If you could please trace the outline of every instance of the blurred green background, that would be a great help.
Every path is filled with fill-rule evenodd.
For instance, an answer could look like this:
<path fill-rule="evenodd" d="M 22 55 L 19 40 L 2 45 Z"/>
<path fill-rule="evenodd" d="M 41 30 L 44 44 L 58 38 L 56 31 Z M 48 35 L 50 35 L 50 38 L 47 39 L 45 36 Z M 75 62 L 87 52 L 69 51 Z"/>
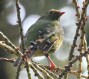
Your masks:
<path fill-rule="evenodd" d="M 75 33 L 76 27 L 75 22 L 76 24 L 76 18 L 75 13 L 76 15 L 75 9 L 73 5 L 72 0 L 19 0 L 20 2 L 20 6 L 22 10 L 21 11 L 21 15 L 23 28 L 25 31 L 23 32 L 26 32 L 27 28 L 32 24 L 30 23 L 35 23 L 32 21 L 35 21 L 45 12 L 53 8 L 54 9 L 58 9 L 64 11 L 66 11 L 65 16 L 62 18 L 61 23 L 63 26 L 64 31 L 65 33 L 64 38 L 65 38 L 62 46 L 59 50 L 59 52 L 65 52 L 63 53 L 56 54 L 57 56 L 52 55 L 51 58 L 52 56 L 52 58 L 58 66 L 60 66 L 64 67 L 64 66 L 67 62 L 68 57 L 71 44 L 72 44 L 73 37 Z M 15 4 L 15 0 L 0 0 L 0 31 L 1 31 L 17 46 L 19 46 L 19 37 L 20 39 L 19 32 L 19 28 L 16 22 L 17 21 Z M 12 66 L 14 65 L 10 63 L 2 62 L 0 61 L 0 79 L 15 79 L 16 73 L 16 68 Z M 0 57 L 5 57 L 9 58 L 14 57 L 15 59 L 15 56 L 5 52 L 4 50 L 0 48 Z M 89 29 L 88 24 L 89 26 L 89 19 L 87 22 L 87 25 L 85 29 L 87 33 L 86 36 L 88 44 L 89 44 L 89 33 Z M 45 63 L 46 62 L 45 60 L 47 59 L 43 59 L 43 60 L 39 62 L 43 63 L 41 62 Z M 89 11 L 87 11 L 87 15 L 89 18 Z M 78 0 L 80 1 L 79 5 L 80 4 L 82 0 Z M 58 59 L 58 56 L 60 57 Z M 72 76 L 71 78 L 73 79 Z M 59 61 L 60 63 L 58 63 Z M 61 65 L 59 64 L 61 63 Z M 89 7 L 88 8 L 89 10 Z M 62 56 L 64 57 L 61 57 Z"/>

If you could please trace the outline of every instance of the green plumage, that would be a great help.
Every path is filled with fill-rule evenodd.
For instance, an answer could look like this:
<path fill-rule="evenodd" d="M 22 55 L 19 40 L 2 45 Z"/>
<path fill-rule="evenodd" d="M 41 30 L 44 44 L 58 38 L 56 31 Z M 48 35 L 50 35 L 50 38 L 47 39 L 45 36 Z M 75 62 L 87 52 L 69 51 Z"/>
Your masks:
<path fill-rule="evenodd" d="M 32 53 L 36 54 L 35 55 L 35 56 L 39 56 L 45 54 L 46 53 L 50 53 L 48 54 L 53 53 L 60 47 L 60 46 L 63 40 L 63 30 L 60 25 L 58 19 L 59 17 L 60 19 L 61 13 L 59 16 L 58 11 L 59 10 L 52 10 L 54 9 L 51 10 L 47 13 L 38 19 L 36 23 L 31 26 L 28 30 L 25 36 L 25 44 L 27 49 L 31 44 L 31 40 L 32 41 L 36 43 L 36 47 L 38 48 L 34 49 L 32 49 Z M 32 47 L 34 48 L 34 46 Z"/>

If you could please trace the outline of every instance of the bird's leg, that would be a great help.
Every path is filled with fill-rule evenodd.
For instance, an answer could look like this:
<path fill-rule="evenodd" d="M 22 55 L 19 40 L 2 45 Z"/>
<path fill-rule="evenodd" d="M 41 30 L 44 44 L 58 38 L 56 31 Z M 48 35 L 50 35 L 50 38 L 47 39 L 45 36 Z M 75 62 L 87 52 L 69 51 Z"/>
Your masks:
<path fill-rule="evenodd" d="M 50 63 L 50 70 L 54 70 L 56 67 L 56 66 L 52 60 L 51 59 L 48 53 L 46 54 L 45 55 L 49 61 Z"/>
<path fill-rule="evenodd" d="M 45 55 L 49 61 L 50 63 L 50 70 L 54 70 L 56 67 L 56 65 L 54 63 L 51 59 L 48 53 L 51 48 L 58 39 L 57 37 L 55 40 L 51 42 L 52 43 L 46 42 L 49 44 L 46 44 L 45 48 L 44 46 L 44 50 L 48 50 L 47 51 L 45 54 Z"/>

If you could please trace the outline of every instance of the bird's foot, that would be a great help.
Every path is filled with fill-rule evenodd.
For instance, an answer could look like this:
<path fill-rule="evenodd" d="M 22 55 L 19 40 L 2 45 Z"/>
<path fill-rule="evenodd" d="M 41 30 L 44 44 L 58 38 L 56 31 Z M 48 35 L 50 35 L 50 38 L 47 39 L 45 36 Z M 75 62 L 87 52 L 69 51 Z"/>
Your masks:
<path fill-rule="evenodd" d="M 50 61 L 50 70 L 55 70 L 56 66 L 53 61 Z"/>
<path fill-rule="evenodd" d="M 47 54 L 45 54 L 45 55 L 48 59 L 50 63 L 50 70 L 52 70 L 50 71 L 55 70 L 56 66 L 52 60 L 51 59 L 49 55 Z"/>

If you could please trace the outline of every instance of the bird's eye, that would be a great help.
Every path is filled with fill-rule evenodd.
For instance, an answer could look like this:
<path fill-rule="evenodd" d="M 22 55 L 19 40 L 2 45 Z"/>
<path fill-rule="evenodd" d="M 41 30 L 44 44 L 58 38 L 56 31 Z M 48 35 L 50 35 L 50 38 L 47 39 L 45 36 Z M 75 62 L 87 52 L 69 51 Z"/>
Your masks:
<path fill-rule="evenodd" d="M 50 10 L 49 14 L 53 14 L 52 10 L 51 12 Z"/>

